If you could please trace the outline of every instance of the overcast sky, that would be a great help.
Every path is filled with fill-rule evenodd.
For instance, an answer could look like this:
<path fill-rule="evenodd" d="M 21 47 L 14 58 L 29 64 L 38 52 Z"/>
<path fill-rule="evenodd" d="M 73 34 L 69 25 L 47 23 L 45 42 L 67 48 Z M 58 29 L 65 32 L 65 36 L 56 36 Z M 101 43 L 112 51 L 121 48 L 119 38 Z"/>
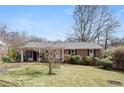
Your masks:
<path fill-rule="evenodd" d="M 73 19 L 73 12 L 74 6 L 56 6 L 50 5 L 52 6 L 47 6 L 41 5 L 43 6 L 0 6 L 0 23 L 2 23 L 7 25 L 9 30 L 12 31 L 25 31 L 29 33 L 29 35 L 34 35 L 40 37 L 46 38 L 49 40 L 55 40 L 59 39 L 64 40 L 66 37 L 67 33 L 69 33 L 72 31 Z M 111 10 L 117 17 L 121 24 L 122 25 L 118 28 L 116 30 L 115 36 L 122 37 L 124 36 L 124 6 L 109 6 Z"/>

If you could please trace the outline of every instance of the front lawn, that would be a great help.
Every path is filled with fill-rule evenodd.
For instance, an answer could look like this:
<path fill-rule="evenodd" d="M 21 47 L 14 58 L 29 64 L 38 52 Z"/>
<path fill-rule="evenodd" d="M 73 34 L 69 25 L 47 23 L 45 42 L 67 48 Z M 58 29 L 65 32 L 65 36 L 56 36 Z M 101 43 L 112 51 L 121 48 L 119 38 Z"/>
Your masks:
<path fill-rule="evenodd" d="M 48 86 L 58 86 L 69 87 L 73 86 L 77 87 L 84 86 L 95 86 L 124 86 L 124 72 L 111 71 L 100 69 L 93 67 L 87 66 L 75 65 L 65 64 L 61 64 L 59 68 L 58 68 L 53 71 L 56 74 L 49 76 L 48 73 L 48 69 L 45 63 L 30 63 L 26 64 L 17 68 L 12 68 L 8 69 L 6 73 L 4 73 L 0 74 L 0 86 L 22 86 L 20 87 L 29 86 Z M 121 82 L 121 84 L 111 83 L 107 82 L 110 80 L 114 81 L 113 80 Z M 7 63 L 3 65 L 6 65 L 13 64 L 15 63 Z"/>

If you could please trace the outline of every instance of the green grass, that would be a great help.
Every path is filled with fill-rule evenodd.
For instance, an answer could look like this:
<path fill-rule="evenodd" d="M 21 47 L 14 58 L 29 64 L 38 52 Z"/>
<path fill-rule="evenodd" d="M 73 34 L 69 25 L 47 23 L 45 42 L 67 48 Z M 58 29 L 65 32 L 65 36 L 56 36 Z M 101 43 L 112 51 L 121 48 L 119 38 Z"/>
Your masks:
<path fill-rule="evenodd" d="M 73 86 L 78 87 L 83 86 L 81 87 L 86 87 L 104 86 L 108 87 L 109 86 L 124 86 L 124 74 L 123 72 L 111 71 L 95 68 L 96 67 L 84 66 L 77 65 L 63 64 L 59 65 L 60 68 L 54 69 L 54 71 L 55 75 L 48 75 L 48 66 L 47 68 L 46 64 L 32 63 L 34 64 L 29 63 L 28 65 L 23 66 L 19 68 L 16 68 L 10 69 L 5 73 L 1 75 L 0 76 L 0 86 L 22 86 L 20 87 L 29 86 L 29 87 L 34 86 L 34 87 L 36 86 L 40 87 L 43 86 L 47 87 L 52 86 L 52 87 L 57 86 L 64 87 L 68 86 L 69 87 Z M 111 84 L 107 82 L 109 80 L 116 80 L 121 82 L 123 84 L 121 85 L 117 85 Z"/>

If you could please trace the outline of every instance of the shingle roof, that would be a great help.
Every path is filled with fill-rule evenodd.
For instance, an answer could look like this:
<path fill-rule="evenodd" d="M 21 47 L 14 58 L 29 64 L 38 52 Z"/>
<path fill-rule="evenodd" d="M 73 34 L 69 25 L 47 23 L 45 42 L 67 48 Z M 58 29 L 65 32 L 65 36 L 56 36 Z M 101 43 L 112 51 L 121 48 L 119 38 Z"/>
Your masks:
<path fill-rule="evenodd" d="M 51 42 L 53 43 L 46 42 L 48 43 L 44 42 L 29 42 L 31 43 L 27 43 L 26 45 L 19 47 L 22 48 L 44 48 L 47 46 L 45 45 L 49 46 L 56 45 L 54 46 L 58 48 L 71 49 L 101 49 L 102 47 L 96 43 L 94 42 L 67 42 L 55 43 Z"/>
<path fill-rule="evenodd" d="M 0 44 L 6 46 L 10 46 L 10 44 L 9 44 L 4 40 L 1 38 L 0 39 Z"/>

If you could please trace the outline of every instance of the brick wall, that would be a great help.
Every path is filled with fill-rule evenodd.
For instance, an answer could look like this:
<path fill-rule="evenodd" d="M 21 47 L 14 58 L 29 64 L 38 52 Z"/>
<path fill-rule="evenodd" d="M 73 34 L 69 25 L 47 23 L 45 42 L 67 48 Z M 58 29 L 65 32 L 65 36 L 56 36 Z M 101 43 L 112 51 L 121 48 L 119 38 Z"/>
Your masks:
<path fill-rule="evenodd" d="M 64 55 L 68 55 L 69 53 L 69 49 L 65 49 L 64 51 Z"/>
<path fill-rule="evenodd" d="M 95 49 L 96 53 L 96 57 L 101 57 L 102 53 L 100 49 Z"/>
<path fill-rule="evenodd" d="M 77 49 L 77 55 L 80 55 L 82 57 L 88 56 L 88 50 L 86 49 Z"/>
<path fill-rule="evenodd" d="M 80 55 L 82 57 L 88 56 L 88 49 L 77 49 L 77 55 Z M 99 49 L 95 49 L 95 55 L 96 57 L 100 57 L 101 55 L 101 50 Z M 70 54 L 69 53 L 69 49 L 65 49 L 64 51 L 64 55 Z"/>

